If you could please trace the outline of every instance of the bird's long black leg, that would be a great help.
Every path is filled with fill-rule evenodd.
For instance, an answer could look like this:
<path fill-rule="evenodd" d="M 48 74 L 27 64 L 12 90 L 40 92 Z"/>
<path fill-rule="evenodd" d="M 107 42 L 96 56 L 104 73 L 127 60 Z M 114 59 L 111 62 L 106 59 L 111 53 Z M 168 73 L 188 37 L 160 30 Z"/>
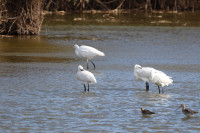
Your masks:
<path fill-rule="evenodd" d="M 87 58 L 87 69 L 89 69 L 88 60 Z"/>
<path fill-rule="evenodd" d="M 150 83 L 146 82 L 146 91 L 149 91 L 149 84 Z"/>
<path fill-rule="evenodd" d="M 95 64 L 91 61 L 93 60 L 90 60 L 94 67 L 95 70 Z"/>
<path fill-rule="evenodd" d="M 158 85 L 159 95 L 160 93 L 160 87 Z"/>
<path fill-rule="evenodd" d="M 86 87 L 84 83 L 84 90 L 86 93 Z"/>
<path fill-rule="evenodd" d="M 88 85 L 88 93 L 89 91 L 89 83 Z"/>

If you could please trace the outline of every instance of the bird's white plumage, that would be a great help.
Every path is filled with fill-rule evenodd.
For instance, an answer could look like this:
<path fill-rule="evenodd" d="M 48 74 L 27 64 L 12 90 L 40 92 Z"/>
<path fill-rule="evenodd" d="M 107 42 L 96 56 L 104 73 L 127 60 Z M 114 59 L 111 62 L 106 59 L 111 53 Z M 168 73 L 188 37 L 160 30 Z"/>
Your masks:
<path fill-rule="evenodd" d="M 162 87 L 167 86 L 173 82 L 173 80 L 171 78 L 161 71 L 157 70 L 153 68 L 147 67 L 141 67 L 140 65 L 136 64 L 134 67 L 134 75 L 136 80 L 140 80 L 146 82 L 150 82 Z"/>
<path fill-rule="evenodd" d="M 78 71 L 76 76 L 78 77 L 76 78 L 84 83 L 96 83 L 96 80 L 94 76 L 91 72 L 84 70 L 82 66 L 80 64 L 78 67 Z"/>
<path fill-rule="evenodd" d="M 172 84 L 173 80 L 172 81 L 171 77 L 167 76 L 166 74 L 162 72 L 157 70 L 152 70 L 154 71 L 151 71 L 150 77 L 150 81 L 158 86 L 164 87 L 165 86 L 169 86 L 167 85 Z"/>
<path fill-rule="evenodd" d="M 76 43 L 74 46 L 76 55 L 81 58 L 83 58 L 90 59 L 90 60 L 95 57 L 100 56 L 104 56 L 106 55 L 102 52 L 92 47 L 83 45 L 79 47 Z"/>
<path fill-rule="evenodd" d="M 149 80 L 150 74 L 153 68 L 145 67 L 141 67 L 141 66 L 136 64 L 134 67 L 134 75 L 136 80 L 144 81 L 145 82 L 149 82 Z"/>

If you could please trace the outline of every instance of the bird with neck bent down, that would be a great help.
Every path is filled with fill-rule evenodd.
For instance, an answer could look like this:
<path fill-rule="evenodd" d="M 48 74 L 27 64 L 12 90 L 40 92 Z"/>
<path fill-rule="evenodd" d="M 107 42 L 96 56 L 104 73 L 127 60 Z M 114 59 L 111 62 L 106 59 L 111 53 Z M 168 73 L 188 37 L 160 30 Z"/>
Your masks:
<path fill-rule="evenodd" d="M 138 80 L 146 82 L 146 91 L 149 91 L 149 82 L 150 82 L 158 86 L 159 93 L 160 95 L 160 87 L 169 86 L 167 85 L 172 84 L 173 80 L 171 78 L 161 71 L 155 69 L 150 67 L 141 67 L 140 65 L 136 64 L 134 67 L 134 76 L 136 80 Z M 163 93 L 163 90 L 162 91 Z"/>
<path fill-rule="evenodd" d="M 76 43 L 74 46 L 75 50 L 75 53 L 78 57 L 86 59 L 87 63 L 87 69 L 89 69 L 88 61 L 90 61 L 93 65 L 95 70 L 95 65 L 93 61 L 91 60 L 95 57 L 101 56 L 105 56 L 106 55 L 102 52 L 92 47 L 83 45 L 79 47 Z"/>
<path fill-rule="evenodd" d="M 92 83 L 96 83 L 97 82 L 93 74 L 90 72 L 86 70 L 85 71 L 81 65 L 78 66 L 78 71 L 76 75 L 77 79 L 81 81 L 81 83 L 82 81 L 84 85 L 84 89 L 86 93 L 86 83 L 88 85 L 88 89 L 87 89 L 89 93 L 89 84 Z"/>

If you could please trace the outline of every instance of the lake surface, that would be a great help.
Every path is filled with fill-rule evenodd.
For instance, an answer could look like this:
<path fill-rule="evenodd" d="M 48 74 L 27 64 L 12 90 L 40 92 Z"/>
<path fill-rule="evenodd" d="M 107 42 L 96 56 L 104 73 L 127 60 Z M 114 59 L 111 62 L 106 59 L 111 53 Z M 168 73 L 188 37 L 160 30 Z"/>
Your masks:
<path fill-rule="evenodd" d="M 0 39 L 0 132 L 106 132 L 191 132 L 196 133 L 200 132 L 200 113 L 191 118 L 185 117 L 180 109 L 175 111 L 183 102 L 187 107 L 200 112 L 200 20 L 199 13 L 179 13 L 175 14 L 167 13 L 153 13 L 133 12 L 128 14 L 81 14 L 69 13 L 65 15 L 46 15 L 42 28 L 41 35 L 33 37 L 13 37 Z M 90 85 L 90 92 L 84 92 L 83 84 L 76 79 L 76 74 L 78 65 L 82 65 L 86 69 L 86 61 L 82 60 L 75 56 L 73 44 L 92 46 L 104 52 L 106 56 L 96 58 L 93 60 L 96 65 L 95 71 L 90 63 L 90 70 L 96 77 L 98 83 Z M 150 84 L 150 92 L 145 92 L 145 83 L 135 80 L 133 76 L 133 68 L 135 64 L 152 67 L 162 71 L 171 76 L 174 81 L 171 85 L 164 87 L 165 94 L 159 94 L 156 85 Z M 140 110 L 141 106 L 157 113 L 150 116 L 143 116 Z"/>

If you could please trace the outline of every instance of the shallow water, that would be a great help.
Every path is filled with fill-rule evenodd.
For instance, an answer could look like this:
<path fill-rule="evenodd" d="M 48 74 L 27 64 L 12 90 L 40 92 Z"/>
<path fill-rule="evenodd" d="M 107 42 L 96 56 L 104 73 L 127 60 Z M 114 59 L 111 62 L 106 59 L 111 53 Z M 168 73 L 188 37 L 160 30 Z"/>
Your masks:
<path fill-rule="evenodd" d="M 181 110 L 175 111 L 182 103 L 193 110 L 200 111 L 200 33 L 200 28 L 199 13 L 163 14 L 131 13 L 133 14 L 122 14 L 118 15 L 114 14 L 87 14 L 81 15 L 77 14 L 57 15 L 47 15 L 44 22 L 40 36 L 27 39 L 26 37 L 8 38 L 0 39 L 0 120 L 0 131 L 3 132 L 200 132 L 200 118 L 198 113 L 192 118 L 188 118 L 183 115 Z M 80 59 L 75 56 L 73 46 L 76 43 L 80 45 L 88 45 L 96 48 L 104 52 L 106 56 L 97 58 L 93 60 L 97 68 L 94 70 L 91 63 L 89 71 L 93 72 L 97 80 L 97 84 L 92 84 L 89 93 L 84 93 L 83 85 L 76 79 L 77 66 L 80 64 L 86 68 L 86 61 Z M 136 64 L 152 67 L 161 70 L 173 78 L 174 83 L 164 88 L 165 94 L 159 94 L 156 86 L 150 83 L 150 91 L 146 92 L 144 83 L 135 80 L 133 76 L 133 66 Z M 157 113 L 150 116 L 143 116 L 140 111 L 141 106 Z M 110 16 L 112 21 L 104 18 Z M 163 16 L 161 17 L 151 17 L 153 16 Z M 151 23 L 155 21 L 160 23 Z"/>

